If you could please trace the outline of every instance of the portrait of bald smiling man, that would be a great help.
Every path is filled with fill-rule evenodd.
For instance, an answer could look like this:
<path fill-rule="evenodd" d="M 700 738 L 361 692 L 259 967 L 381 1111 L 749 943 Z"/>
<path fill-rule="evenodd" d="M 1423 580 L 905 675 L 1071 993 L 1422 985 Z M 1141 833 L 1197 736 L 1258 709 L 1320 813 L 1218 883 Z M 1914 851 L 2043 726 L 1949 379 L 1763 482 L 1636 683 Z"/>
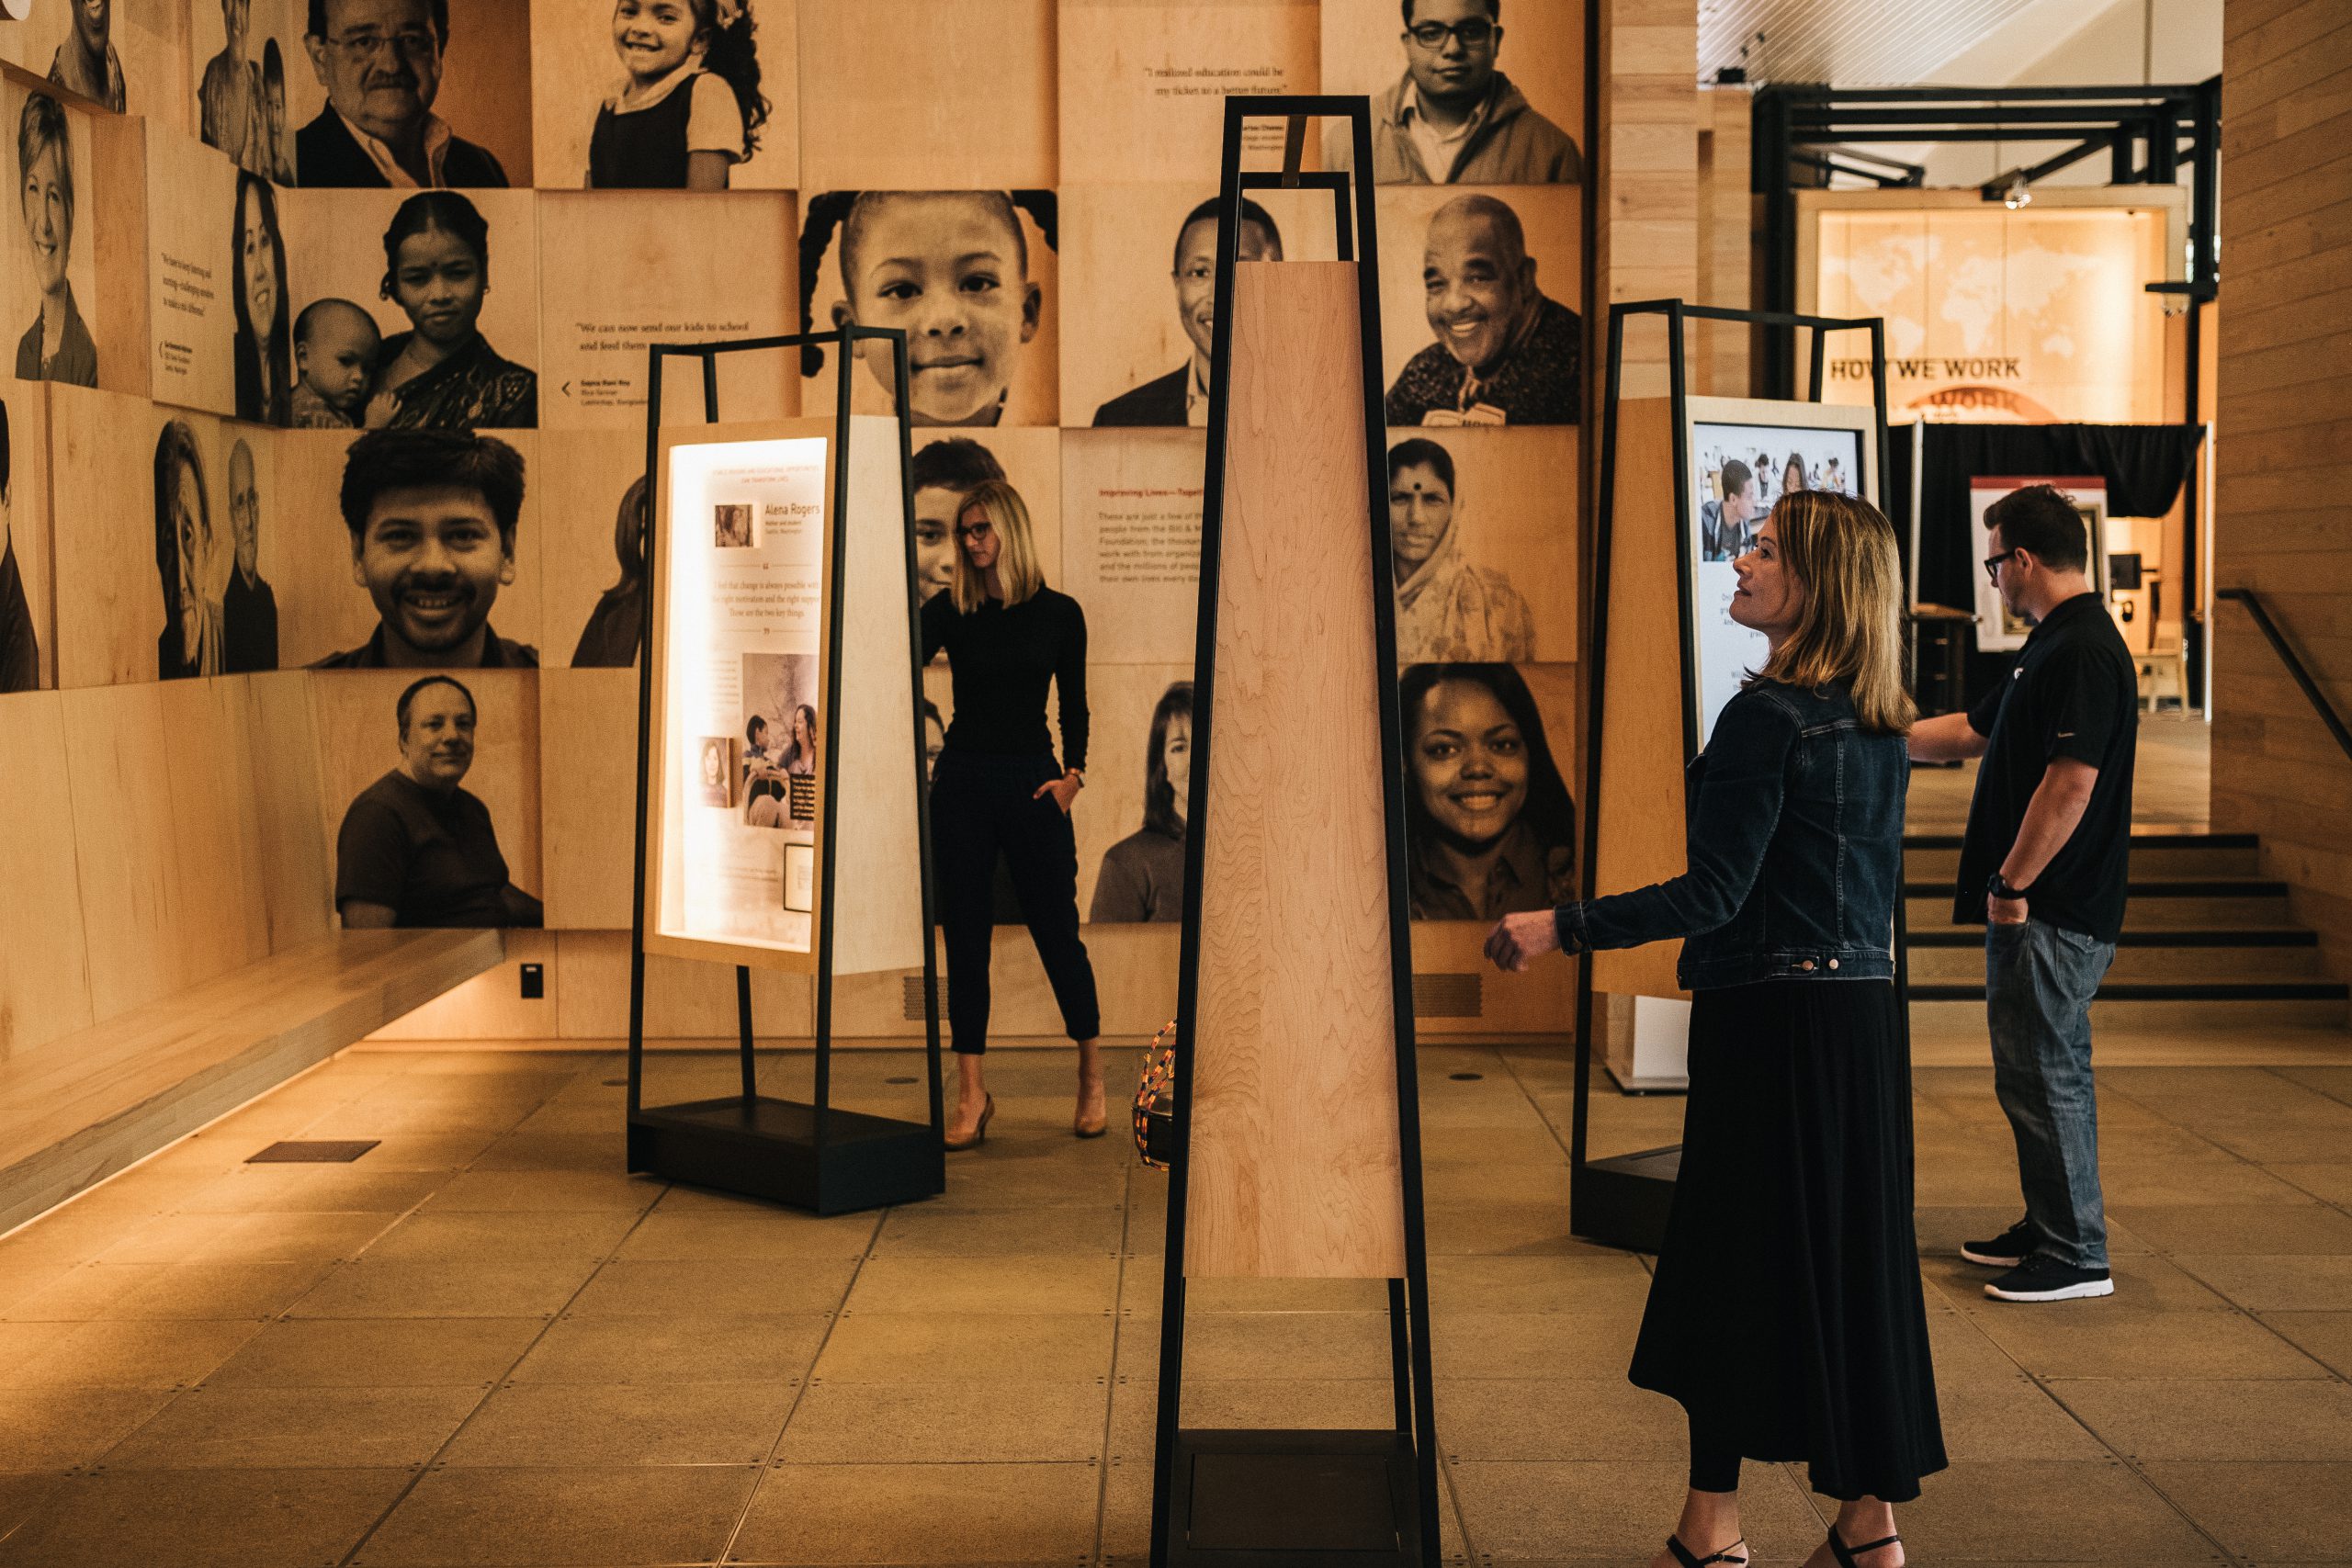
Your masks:
<path fill-rule="evenodd" d="M 510 183 L 499 161 L 487 150 L 459 137 L 432 110 L 443 80 L 449 33 L 448 0 L 308 0 L 305 46 L 328 104 L 296 137 L 297 176 L 301 186 L 388 187 L 504 187 Z"/>
<path fill-rule="evenodd" d="M 515 580 L 515 537 L 525 490 L 524 460 L 513 447 L 492 437 L 458 432 L 390 430 L 368 433 L 353 443 L 346 458 L 339 502 L 351 542 L 354 581 L 369 592 L 379 622 L 367 644 L 321 660 L 312 668 L 536 668 L 539 662 L 535 648 L 500 637 L 489 622 L 500 591 Z"/>
<path fill-rule="evenodd" d="M 1519 217 L 1510 206 L 1489 195 L 1467 195 L 1449 202 L 1432 216 L 1426 239 L 1423 276 L 1426 316 L 1437 341 L 1409 360 L 1386 395 L 1386 419 L 1389 425 L 1573 424 L 1580 419 L 1581 324 L 1577 313 L 1542 294 Z"/>

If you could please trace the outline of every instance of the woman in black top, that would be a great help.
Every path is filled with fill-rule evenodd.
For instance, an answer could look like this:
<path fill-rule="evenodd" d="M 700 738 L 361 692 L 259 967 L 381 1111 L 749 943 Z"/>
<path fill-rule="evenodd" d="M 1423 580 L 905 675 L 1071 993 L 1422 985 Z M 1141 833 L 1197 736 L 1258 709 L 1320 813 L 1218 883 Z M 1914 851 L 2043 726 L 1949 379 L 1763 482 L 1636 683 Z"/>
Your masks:
<path fill-rule="evenodd" d="M 956 513 L 953 583 L 922 605 L 922 661 L 946 651 L 953 681 L 953 715 L 931 786 L 933 856 L 948 963 L 951 1032 L 961 1077 L 958 1106 L 945 1140 L 952 1150 L 980 1143 L 994 1109 L 981 1073 L 989 1015 L 993 872 L 1001 852 L 1069 1035 L 1079 1045 L 1079 1095 L 1073 1130 L 1079 1137 L 1099 1137 L 1106 1127 L 1095 978 L 1078 929 L 1076 845 L 1069 813 L 1083 781 L 1088 732 L 1084 615 L 1074 600 L 1044 585 L 1025 505 L 1011 484 L 991 479 L 969 492 Z M 1055 760 L 1045 711 L 1048 684 L 1057 687 L 1063 760 Z"/>
<path fill-rule="evenodd" d="M 1868 503 L 1823 490 L 1783 495 L 1736 568 L 1732 619 L 1767 636 L 1770 656 L 1723 710 L 1687 778 L 1688 872 L 1666 884 L 1501 919 L 1487 941 L 1487 956 L 1514 971 L 1540 953 L 1628 947 L 1682 935 L 1679 983 L 1692 993 L 1684 1150 L 1630 1378 L 1682 1404 L 1691 1436 L 1690 1491 L 1657 1568 L 1744 1562 L 1736 1495 L 1740 1459 L 1807 1461 L 1813 1489 L 1844 1502 L 1810 1568 L 1900 1568 L 1893 1510 L 1945 1464 L 1913 1223 L 1913 1156 L 1906 1043 L 1894 994 L 1892 942 L 1912 706 L 1900 681 L 1900 578 L 1893 527 Z"/>

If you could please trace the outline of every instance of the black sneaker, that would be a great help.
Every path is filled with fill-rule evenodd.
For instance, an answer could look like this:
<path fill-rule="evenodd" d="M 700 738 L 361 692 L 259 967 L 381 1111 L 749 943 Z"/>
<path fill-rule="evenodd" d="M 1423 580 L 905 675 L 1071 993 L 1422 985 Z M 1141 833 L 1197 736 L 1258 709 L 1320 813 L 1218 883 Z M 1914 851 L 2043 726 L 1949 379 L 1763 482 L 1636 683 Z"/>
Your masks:
<path fill-rule="evenodd" d="M 2071 1267 L 2039 1253 L 2027 1258 L 2020 1266 L 1984 1284 L 1984 1295 L 1995 1300 L 2017 1303 L 2042 1303 L 2111 1295 L 2114 1288 L 2109 1269 L 2103 1268 L 2094 1269 Z"/>
<path fill-rule="evenodd" d="M 2029 1220 L 2021 1220 L 1998 1236 L 1987 1241 L 1964 1241 L 1960 1250 L 1964 1260 L 1982 1266 L 2012 1269 L 2021 1265 L 2036 1250 L 2040 1237 Z"/>

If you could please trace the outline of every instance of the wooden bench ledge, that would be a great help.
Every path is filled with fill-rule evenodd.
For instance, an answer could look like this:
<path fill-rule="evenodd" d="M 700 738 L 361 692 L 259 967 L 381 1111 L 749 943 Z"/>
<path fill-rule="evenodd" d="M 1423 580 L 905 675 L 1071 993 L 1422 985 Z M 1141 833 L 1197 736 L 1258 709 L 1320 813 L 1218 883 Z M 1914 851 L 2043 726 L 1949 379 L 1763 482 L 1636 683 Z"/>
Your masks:
<path fill-rule="evenodd" d="M 500 931 L 338 931 L 99 1024 L 0 1060 L 0 1234 L 70 1197 L 501 962 L 505 949 Z"/>

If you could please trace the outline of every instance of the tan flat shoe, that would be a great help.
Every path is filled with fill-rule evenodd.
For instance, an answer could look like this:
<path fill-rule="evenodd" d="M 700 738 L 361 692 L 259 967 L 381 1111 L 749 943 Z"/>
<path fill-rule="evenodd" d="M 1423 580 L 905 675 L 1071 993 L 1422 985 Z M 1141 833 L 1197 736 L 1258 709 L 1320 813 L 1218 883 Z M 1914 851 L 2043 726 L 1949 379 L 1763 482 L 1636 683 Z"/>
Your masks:
<path fill-rule="evenodd" d="M 1102 1089 L 1098 1084 L 1091 1097 L 1091 1103 L 1082 1100 L 1073 1121 L 1073 1134 L 1080 1140 L 1102 1137 L 1107 1130 L 1107 1114 Z"/>
<path fill-rule="evenodd" d="M 995 1111 L 992 1093 L 986 1096 L 982 1111 L 976 1122 L 973 1133 L 968 1138 L 959 1139 L 951 1134 L 944 1136 L 944 1147 L 950 1152 L 958 1152 L 977 1147 L 984 1143 L 988 1125 Z"/>

